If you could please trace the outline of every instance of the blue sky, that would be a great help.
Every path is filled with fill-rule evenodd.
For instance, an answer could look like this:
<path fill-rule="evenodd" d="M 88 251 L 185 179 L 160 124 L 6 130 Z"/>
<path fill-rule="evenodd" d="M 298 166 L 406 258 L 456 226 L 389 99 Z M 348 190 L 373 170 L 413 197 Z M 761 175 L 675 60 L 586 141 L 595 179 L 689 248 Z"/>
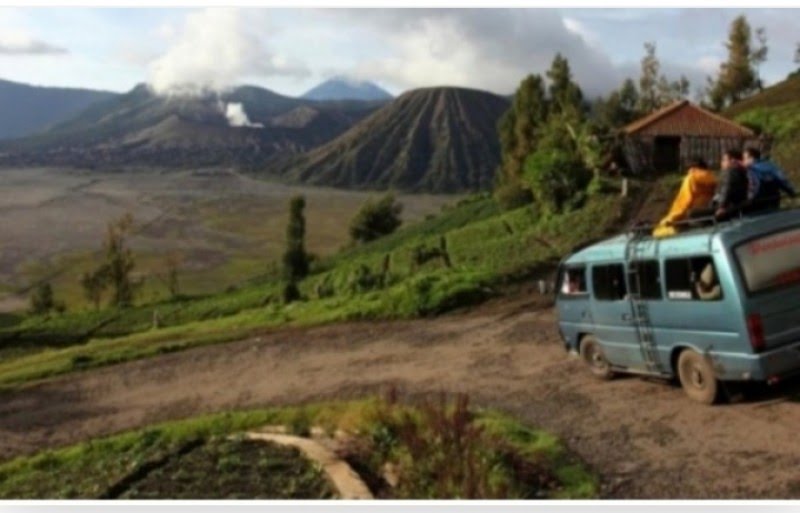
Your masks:
<path fill-rule="evenodd" d="M 606 92 L 628 76 L 636 76 L 645 41 L 655 41 L 665 74 L 673 78 L 686 73 L 695 90 L 703 86 L 705 75 L 715 72 L 726 53 L 723 44 L 731 20 L 742 12 L 754 26 L 765 26 L 770 49 L 768 61 L 760 70 L 766 83 L 775 83 L 797 67 L 793 62 L 794 49 L 800 38 L 799 10 L 685 9 L 265 9 L 196 9 L 0 8 L 0 78 L 44 85 L 76 86 L 125 91 L 144 81 L 164 91 L 191 87 L 222 88 L 241 83 L 253 83 L 290 95 L 299 94 L 333 74 L 373 80 L 394 93 L 413 88 L 440 85 L 460 85 L 509 94 L 526 73 L 544 71 L 556 52 L 567 55 L 583 88 L 593 95 Z"/>

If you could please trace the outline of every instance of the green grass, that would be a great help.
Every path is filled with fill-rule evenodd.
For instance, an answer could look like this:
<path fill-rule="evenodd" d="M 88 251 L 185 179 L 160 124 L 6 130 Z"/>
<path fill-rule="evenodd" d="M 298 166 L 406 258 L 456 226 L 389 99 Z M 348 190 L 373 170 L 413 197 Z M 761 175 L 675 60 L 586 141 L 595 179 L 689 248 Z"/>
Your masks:
<path fill-rule="evenodd" d="M 0 328 L 0 386 L 18 385 L 28 381 L 188 348 L 243 338 L 260 330 L 288 325 L 309 325 L 348 320 L 393 319 L 438 314 L 452 309 L 475 304 L 495 294 L 504 283 L 525 278 L 552 267 L 570 248 L 586 239 L 607 233 L 620 220 L 624 208 L 615 194 L 593 196 L 583 208 L 560 216 L 540 217 L 529 207 L 501 213 L 491 198 L 479 197 L 463 202 L 437 216 L 369 244 L 353 247 L 315 264 L 311 275 L 299 285 L 305 300 L 284 306 L 281 300 L 279 279 L 269 276 L 227 292 L 209 296 L 158 302 L 125 309 L 90 310 L 43 316 L 28 316 L 14 325 Z M 414 255 L 418 248 L 442 248 L 448 258 L 436 258 L 423 263 L 415 262 Z"/>
<path fill-rule="evenodd" d="M 352 434 L 357 442 L 349 452 L 348 461 L 356 461 L 360 472 L 374 472 L 388 462 L 395 464 L 400 472 L 400 484 L 387 496 L 425 498 L 451 498 L 470 495 L 491 497 L 502 491 L 504 498 L 592 498 L 598 493 L 597 481 L 552 435 L 526 426 L 499 412 L 467 409 L 466 402 L 412 404 L 386 400 L 369 399 L 353 402 L 341 402 L 218 414 L 156 425 L 143 429 L 16 459 L 0 464 L 0 499 L 34 499 L 94 498 L 106 496 L 132 475 L 146 474 L 143 470 L 159 461 L 171 461 L 158 475 L 165 481 L 185 479 L 182 474 L 204 468 L 202 463 L 181 465 L 176 455 L 189 444 L 215 444 L 217 467 L 208 473 L 206 496 L 214 496 L 228 477 L 241 480 L 241 464 L 232 444 L 221 445 L 215 441 L 263 425 L 319 426 L 331 433 L 339 429 Z M 485 465 L 491 463 L 486 472 L 469 474 L 461 464 Z M 419 473 L 418 469 L 440 468 L 439 474 Z M 462 442 L 456 444 L 450 442 L 456 434 Z"/>
<path fill-rule="evenodd" d="M 782 167 L 795 184 L 800 184 L 800 97 L 795 96 L 794 102 L 772 107 L 758 107 L 745 111 L 737 116 L 736 120 L 755 128 L 760 132 L 768 134 L 774 138 L 772 156 L 776 163 Z"/>

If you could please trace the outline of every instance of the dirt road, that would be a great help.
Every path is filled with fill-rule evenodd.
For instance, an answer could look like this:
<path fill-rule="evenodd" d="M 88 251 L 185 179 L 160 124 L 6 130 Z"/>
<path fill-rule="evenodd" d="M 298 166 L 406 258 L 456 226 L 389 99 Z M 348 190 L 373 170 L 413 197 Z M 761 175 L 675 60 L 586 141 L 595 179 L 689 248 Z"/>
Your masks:
<path fill-rule="evenodd" d="M 598 383 L 589 377 L 578 361 L 568 358 L 557 341 L 552 311 L 519 300 L 428 320 L 337 325 L 310 329 L 285 330 L 230 344 L 208 347 L 83 373 L 0 395 L 0 459 L 163 421 L 223 410 L 357 396 L 395 383 L 408 392 L 465 391 L 478 403 L 504 410 L 560 435 L 568 445 L 604 477 L 604 496 L 662 498 L 800 497 L 800 409 L 791 386 L 776 393 L 717 407 L 706 407 L 689 402 L 677 386 L 633 377 Z"/>

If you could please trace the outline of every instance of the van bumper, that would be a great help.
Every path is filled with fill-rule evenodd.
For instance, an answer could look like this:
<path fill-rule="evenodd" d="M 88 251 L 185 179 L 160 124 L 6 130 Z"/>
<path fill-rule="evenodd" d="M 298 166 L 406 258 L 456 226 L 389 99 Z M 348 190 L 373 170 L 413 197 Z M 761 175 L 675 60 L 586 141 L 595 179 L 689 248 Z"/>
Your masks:
<path fill-rule="evenodd" d="M 774 383 L 784 378 L 800 373 L 800 340 L 795 342 L 757 354 L 749 355 L 722 353 L 712 353 L 712 359 L 715 370 L 719 379 L 724 380 L 764 381 Z"/>

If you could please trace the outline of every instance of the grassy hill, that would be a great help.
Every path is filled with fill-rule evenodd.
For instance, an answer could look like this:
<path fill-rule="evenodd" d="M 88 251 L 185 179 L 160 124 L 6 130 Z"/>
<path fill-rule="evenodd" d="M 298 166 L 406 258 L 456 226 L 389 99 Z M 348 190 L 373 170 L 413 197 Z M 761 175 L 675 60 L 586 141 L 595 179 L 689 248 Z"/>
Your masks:
<path fill-rule="evenodd" d="M 244 337 L 257 330 L 288 325 L 303 325 L 348 320 L 410 317 L 435 314 L 481 301 L 495 294 L 506 282 L 548 276 L 560 258 L 577 244 L 591 238 L 612 233 L 627 216 L 628 201 L 621 201 L 616 192 L 592 195 L 582 209 L 559 216 L 541 217 L 528 207 L 502 213 L 490 196 L 474 196 L 430 219 L 408 226 L 385 238 L 348 249 L 315 263 L 310 276 L 299 284 L 304 300 L 286 305 L 282 302 L 280 277 L 274 274 L 222 294 L 141 305 L 125 309 L 83 310 L 45 316 L 29 316 L 0 329 L 0 387 L 67 372 Z"/>
<path fill-rule="evenodd" d="M 800 183 L 800 76 L 793 77 L 766 89 L 762 92 L 732 106 L 725 114 L 741 123 L 754 128 L 761 133 L 767 134 L 773 138 L 772 158 L 783 168 L 796 184 Z"/>
<path fill-rule="evenodd" d="M 506 99 L 487 92 L 459 88 L 441 87 L 415 90 L 402 95 L 327 144 L 309 151 L 288 165 L 287 175 L 292 179 L 306 183 L 351 188 L 421 190 L 432 192 L 453 192 L 467 190 L 484 190 L 491 186 L 500 155 L 496 123 L 509 104 Z"/>

